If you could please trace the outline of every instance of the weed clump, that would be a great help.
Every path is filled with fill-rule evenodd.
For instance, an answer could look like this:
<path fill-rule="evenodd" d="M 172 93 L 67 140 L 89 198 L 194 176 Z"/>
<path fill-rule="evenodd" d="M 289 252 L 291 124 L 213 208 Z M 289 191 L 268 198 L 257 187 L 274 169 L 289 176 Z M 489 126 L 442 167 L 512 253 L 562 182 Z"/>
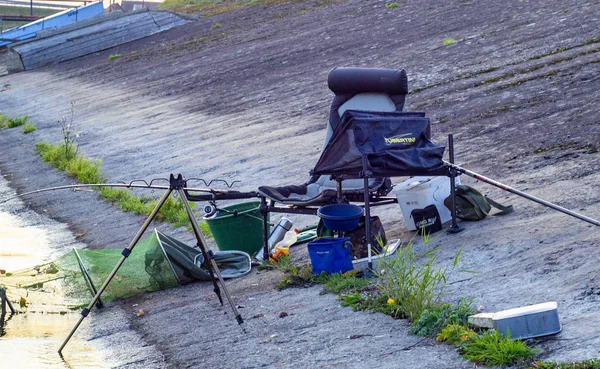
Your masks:
<path fill-rule="evenodd" d="M 306 287 L 318 284 L 323 285 L 323 293 L 332 293 L 336 294 L 351 293 L 365 289 L 369 285 L 370 279 L 358 278 L 358 270 L 353 270 L 343 273 L 328 274 L 324 272 L 318 275 L 313 275 L 311 264 L 306 264 L 298 266 L 292 264 L 288 255 L 283 255 L 278 258 L 277 262 L 266 262 L 260 267 L 263 269 L 275 269 L 284 273 L 283 279 L 279 284 L 277 288 L 281 290 L 292 287 Z"/>
<path fill-rule="evenodd" d="M 466 343 L 474 339 L 477 335 L 477 333 L 471 329 L 459 324 L 450 324 L 445 327 L 438 335 L 437 333 L 436 340 L 439 342 L 444 342 L 457 345 L 461 345 Z"/>
<path fill-rule="evenodd" d="M 450 325 L 468 326 L 468 316 L 472 315 L 476 312 L 472 304 L 472 300 L 467 300 L 462 298 L 457 305 L 452 305 L 448 303 L 441 304 L 425 310 L 419 316 L 411 325 L 409 331 L 410 333 L 421 336 L 429 336 L 439 332 L 441 328 Z"/>
<path fill-rule="evenodd" d="M 36 131 L 36 129 L 35 125 L 29 123 L 24 126 L 23 131 L 24 134 L 32 133 L 32 132 Z"/>
<path fill-rule="evenodd" d="M 391 9 L 399 7 L 399 3 L 397 2 L 392 2 L 385 5 L 386 10 L 387 9 Z"/>
<path fill-rule="evenodd" d="M 13 128 L 25 125 L 28 123 L 29 116 L 27 115 L 26 115 L 22 117 L 16 117 L 12 118 L 4 115 L 0 115 L 0 128 Z"/>
<path fill-rule="evenodd" d="M 378 275 L 382 281 L 378 286 L 382 294 L 392 299 L 396 302 L 397 315 L 407 318 L 411 322 L 419 318 L 424 311 L 433 309 L 439 304 L 445 288 L 447 279 L 446 274 L 447 270 L 434 267 L 437 256 L 437 250 L 433 249 L 423 256 L 428 258 L 421 266 L 417 262 L 417 256 L 410 242 L 406 247 L 399 249 L 393 257 L 385 258 L 381 266 L 381 271 Z M 454 267 L 458 262 L 460 256 L 460 250 L 454 260 Z"/>
<path fill-rule="evenodd" d="M 504 338 L 497 330 L 489 330 L 483 334 L 476 336 L 459 348 L 463 357 L 471 361 L 480 363 L 489 366 L 505 366 L 525 363 L 531 360 L 537 351 L 527 346 L 523 341 L 510 339 L 510 333 Z"/>
<path fill-rule="evenodd" d="M 456 41 L 453 38 L 449 37 L 445 37 L 443 40 L 443 46 L 449 46 L 455 44 Z"/>
<path fill-rule="evenodd" d="M 73 157 L 66 153 L 71 153 L 72 148 L 68 148 L 63 144 L 55 145 L 45 142 L 36 143 L 35 149 L 41 157 L 43 161 L 48 163 L 55 168 L 65 172 L 70 176 L 77 179 L 81 183 L 88 184 L 103 183 L 101 167 L 101 161 L 84 158 L 80 156 Z"/>

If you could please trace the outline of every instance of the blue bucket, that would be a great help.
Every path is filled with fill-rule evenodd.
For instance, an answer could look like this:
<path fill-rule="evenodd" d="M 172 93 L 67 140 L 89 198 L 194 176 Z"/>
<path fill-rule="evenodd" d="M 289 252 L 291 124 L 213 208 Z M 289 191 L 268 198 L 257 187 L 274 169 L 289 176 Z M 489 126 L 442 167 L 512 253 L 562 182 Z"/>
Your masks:
<path fill-rule="evenodd" d="M 307 246 L 312 266 L 312 273 L 317 275 L 324 271 L 329 274 L 342 273 L 353 269 L 352 260 L 350 250 L 351 244 L 349 238 L 319 238 L 319 239 L 309 242 Z"/>
<path fill-rule="evenodd" d="M 351 204 L 332 204 L 323 206 L 318 209 L 317 214 L 323 221 L 326 228 L 337 231 L 349 231 L 356 228 L 363 214 L 364 210 L 362 207 Z"/>

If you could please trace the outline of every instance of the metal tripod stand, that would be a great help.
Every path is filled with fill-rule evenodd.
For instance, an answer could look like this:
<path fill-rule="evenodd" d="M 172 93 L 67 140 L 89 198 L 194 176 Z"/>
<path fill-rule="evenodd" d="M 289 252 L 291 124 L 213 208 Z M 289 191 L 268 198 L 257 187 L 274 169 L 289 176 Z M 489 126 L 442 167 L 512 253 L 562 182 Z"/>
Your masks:
<path fill-rule="evenodd" d="M 166 192 L 160 199 L 157 204 L 127 248 L 123 249 L 121 258 L 116 265 L 87 307 L 82 310 L 79 320 L 74 327 L 57 352 L 60 354 L 66 345 L 80 325 L 85 317 L 87 317 L 92 307 L 94 306 L 125 260 L 131 253 L 133 249 L 156 216 L 173 191 L 176 191 L 184 205 L 193 229 L 197 242 L 197 246 L 201 249 L 204 259 L 210 262 L 209 272 L 214 286 L 214 291 L 217 295 L 222 306 L 223 302 L 219 285 L 220 283 L 227 299 L 238 323 L 244 332 L 243 320 L 236 307 L 228 291 L 225 286 L 221 273 L 214 259 L 212 251 L 207 248 L 205 240 L 202 234 L 198 223 L 193 213 L 185 192 L 186 186 L 186 182 L 180 173 L 176 179 L 172 173 L 170 176 L 170 185 Z"/>

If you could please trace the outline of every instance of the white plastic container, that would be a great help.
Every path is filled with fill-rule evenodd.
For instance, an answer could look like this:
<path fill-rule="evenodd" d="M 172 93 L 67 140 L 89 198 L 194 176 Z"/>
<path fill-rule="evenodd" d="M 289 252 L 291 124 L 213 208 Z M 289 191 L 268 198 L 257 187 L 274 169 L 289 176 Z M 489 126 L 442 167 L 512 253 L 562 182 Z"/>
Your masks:
<path fill-rule="evenodd" d="M 417 229 L 411 215 L 412 210 L 417 209 L 423 209 L 428 206 L 434 204 L 438 211 L 442 224 L 451 220 L 451 211 L 443 205 L 444 199 L 450 195 L 450 181 L 449 177 L 443 176 L 435 177 L 413 177 L 395 186 L 393 192 L 397 198 L 406 224 L 409 230 L 415 230 Z M 455 177 L 455 183 L 460 185 L 460 177 Z"/>
<path fill-rule="evenodd" d="M 548 302 L 539 304 L 506 310 L 493 314 L 492 320 L 494 328 L 505 337 L 510 331 L 510 338 L 515 339 L 526 339 L 556 334 L 562 330 L 558 315 L 556 302 Z"/>

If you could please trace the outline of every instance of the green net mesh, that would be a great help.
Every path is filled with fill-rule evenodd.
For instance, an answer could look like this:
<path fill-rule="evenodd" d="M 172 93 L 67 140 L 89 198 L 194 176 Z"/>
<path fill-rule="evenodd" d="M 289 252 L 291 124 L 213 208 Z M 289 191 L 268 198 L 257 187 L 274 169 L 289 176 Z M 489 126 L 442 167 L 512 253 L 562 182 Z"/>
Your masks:
<path fill-rule="evenodd" d="M 109 249 L 107 250 L 85 250 L 71 251 L 59 258 L 46 264 L 0 276 L 0 285 L 6 288 L 9 294 L 24 297 L 32 304 L 43 305 L 45 310 L 52 310 L 49 306 L 69 308 L 77 308 L 89 304 L 94 294 L 92 286 L 83 271 L 87 270 L 95 287 L 99 289 L 122 258 L 121 249 Z M 157 239 L 157 235 L 154 231 L 150 236 L 137 243 L 129 257 L 125 259 L 118 271 L 104 291 L 101 298 L 104 302 L 133 296 L 142 293 L 155 291 L 178 286 L 178 280 Z M 78 259 L 78 253 L 83 264 Z"/>

